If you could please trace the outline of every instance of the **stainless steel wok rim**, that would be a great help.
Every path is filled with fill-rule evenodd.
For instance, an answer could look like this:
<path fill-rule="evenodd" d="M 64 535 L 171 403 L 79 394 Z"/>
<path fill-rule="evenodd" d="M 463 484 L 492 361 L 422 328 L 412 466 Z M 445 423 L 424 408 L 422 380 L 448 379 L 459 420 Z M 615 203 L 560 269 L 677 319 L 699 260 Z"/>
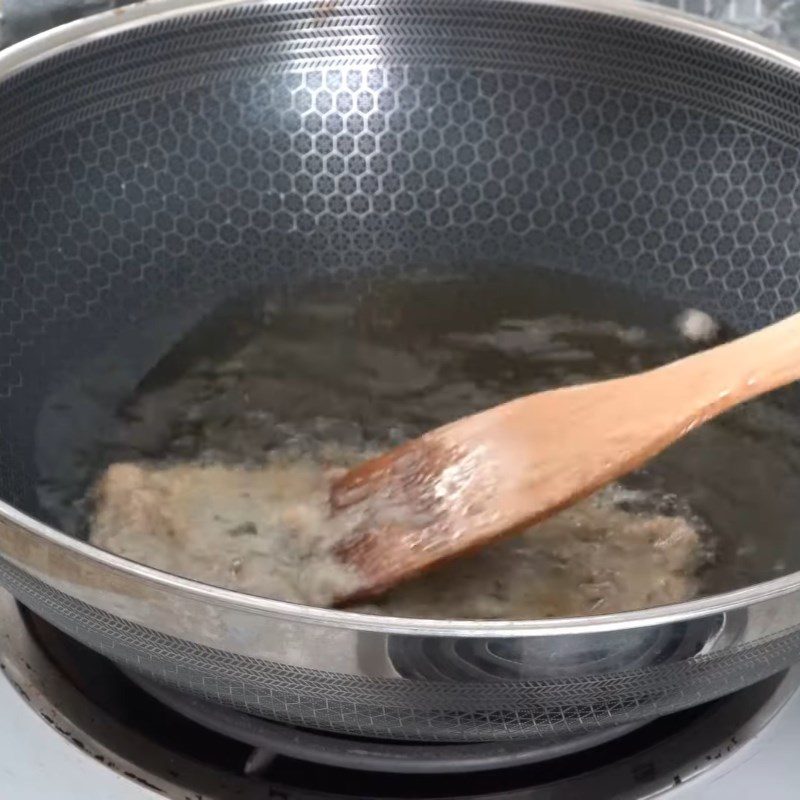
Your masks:
<path fill-rule="evenodd" d="M 567 635 L 627 630 L 675 623 L 727 612 L 800 592 L 800 571 L 738 590 L 671 605 L 637 611 L 595 616 L 532 621 L 432 620 L 378 616 L 298 605 L 223 589 L 147 567 L 75 539 L 0 501 L 0 556 L 7 556 L 3 549 L 7 531 L 15 529 L 30 544 L 44 548 L 55 547 L 85 565 L 95 565 L 166 592 L 223 608 L 237 609 L 268 618 L 317 626 L 387 634 L 492 638 Z M 197 0 L 189 5 L 183 0 L 142 0 L 142 2 L 68 23 L 13 45 L 0 53 L 0 82 L 55 56 L 97 40 L 151 24 L 210 11 L 259 4 L 253 0 Z M 763 38 L 667 8 L 625 0 L 483 0 L 488 5 L 494 3 L 545 6 L 580 10 L 646 23 L 736 51 L 739 56 L 758 60 L 800 74 L 800 55 L 792 49 L 776 45 Z M 308 6 L 303 0 L 262 0 L 277 9 Z M 379 4 L 381 0 L 343 0 L 357 7 Z M 24 559 L 7 558 L 24 570 L 28 569 Z"/>

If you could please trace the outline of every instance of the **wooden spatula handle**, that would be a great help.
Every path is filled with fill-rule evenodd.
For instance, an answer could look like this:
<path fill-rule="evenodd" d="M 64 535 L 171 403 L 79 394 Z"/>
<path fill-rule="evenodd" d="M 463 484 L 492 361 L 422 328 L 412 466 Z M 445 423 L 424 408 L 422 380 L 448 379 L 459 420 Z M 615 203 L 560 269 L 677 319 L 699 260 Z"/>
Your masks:
<path fill-rule="evenodd" d="M 649 374 L 649 378 L 659 377 L 658 381 L 650 383 L 650 387 L 664 393 L 662 400 L 684 398 L 684 402 L 703 412 L 698 420 L 698 424 L 743 402 L 800 379 L 800 314 L 794 314 L 786 319 L 739 339 L 662 367 Z"/>

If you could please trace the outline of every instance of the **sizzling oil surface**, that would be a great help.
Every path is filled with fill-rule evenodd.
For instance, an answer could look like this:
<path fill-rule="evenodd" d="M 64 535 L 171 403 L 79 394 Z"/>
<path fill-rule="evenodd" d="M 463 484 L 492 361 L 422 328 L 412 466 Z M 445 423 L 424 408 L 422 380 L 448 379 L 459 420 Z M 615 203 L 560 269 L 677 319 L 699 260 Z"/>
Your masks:
<path fill-rule="evenodd" d="M 620 294 L 543 278 L 505 285 L 427 282 L 377 288 L 355 300 L 323 293 L 285 306 L 273 299 L 223 308 L 155 368 L 121 409 L 114 434 L 89 447 L 95 479 L 110 462 L 134 462 L 143 473 L 208 465 L 233 471 L 266 469 L 274 462 L 311 465 L 312 472 L 342 461 L 340 452 L 371 454 L 456 418 L 529 392 L 646 369 L 692 351 L 694 346 L 680 338 L 671 323 L 678 309 L 647 305 Z M 792 416 L 761 402 L 701 429 L 629 480 L 519 538 L 492 547 L 393 592 L 374 611 L 430 617 L 535 617 L 607 612 L 686 599 L 698 591 L 717 591 L 784 570 L 784 552 L 774 535 L 772 548 L 758 547 L 759 531 L 768 526 L 788 538 L 800 486 L 796 447 L 800 437 Z M 177 537 L 180 547 L 170 548 L 157 525 L 146 537 L 119 523 L 98 525 L 103 507 L 87 508 L 73 488 L 51 480 L 42 493 L 53 514 L 88 528 L 94 513 L 93 540 L 132 558 L 223 585 L 304 602 L 325 603 L 325 596 L 276 589 L 269 555 L 256 558 L 248 536 L 208 534 L 201 544 Z M 263 548 L 282 537 L 265 529 Z M 284 496 L 288 504 L 309 498 Z"/>

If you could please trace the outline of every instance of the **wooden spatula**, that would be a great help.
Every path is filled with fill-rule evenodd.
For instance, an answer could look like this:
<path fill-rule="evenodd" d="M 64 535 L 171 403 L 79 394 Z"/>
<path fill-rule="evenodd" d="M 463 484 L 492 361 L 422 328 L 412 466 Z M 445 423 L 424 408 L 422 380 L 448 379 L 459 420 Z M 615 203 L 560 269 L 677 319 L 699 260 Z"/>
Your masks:
<path fill-rule="evenodd" d="M 332 484 L 331 501 L 334 514 L 351 514 L 359 522 L 335 554 L 362 578 L 359 588 L 336 600 L 339 606 L 373 597 L 435 565 L 474 550 L 530 526 L 640 466 L 693 429 L 734 406 L 800 378 L 800 317 L 800 313 L 758 332 L 645 373 L 526 396 L 440 427 L 383 455 L 355 467 Z"/>

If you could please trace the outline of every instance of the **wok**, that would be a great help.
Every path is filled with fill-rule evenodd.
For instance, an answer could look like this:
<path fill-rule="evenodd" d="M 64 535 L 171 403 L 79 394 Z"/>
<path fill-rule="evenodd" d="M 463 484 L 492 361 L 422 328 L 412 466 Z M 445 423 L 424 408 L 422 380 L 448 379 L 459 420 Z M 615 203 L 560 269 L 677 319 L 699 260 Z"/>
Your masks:
<path fill-rule="evenodd" d="M 373 276 L 396 277 L 419 266 L 483 278 L 541 267 L 593 277 L 711 312 L 741 333 L 800 309 L 800 63 L 794 55 L 735 32 L 664 10 L 611 0 L 545 2 L 468 0 L 202 1 L 152 0 L 52 30 L 0 53 L 0 580 L 24 604 L 74 637 L 148 680 L 259 716 L 320 730 L 391 739 L 463 742 L 586 735 L 640 722 L 738 690 L 800 660 L 800 566 L 797 544 L 764 527 L 749 534 L 761 550 L 784 557 L 788 574 L 674 606 L 599 617 L 522 622 L 430 621 L 379 617 L 297 606 L 217 588 L 134 564 L 61 532 L 40 506 L 41 477 L 135 387 L 154 362 L 224 298 L 285 280 L 299 293 L 316 278 L 348 287 Z"/>

